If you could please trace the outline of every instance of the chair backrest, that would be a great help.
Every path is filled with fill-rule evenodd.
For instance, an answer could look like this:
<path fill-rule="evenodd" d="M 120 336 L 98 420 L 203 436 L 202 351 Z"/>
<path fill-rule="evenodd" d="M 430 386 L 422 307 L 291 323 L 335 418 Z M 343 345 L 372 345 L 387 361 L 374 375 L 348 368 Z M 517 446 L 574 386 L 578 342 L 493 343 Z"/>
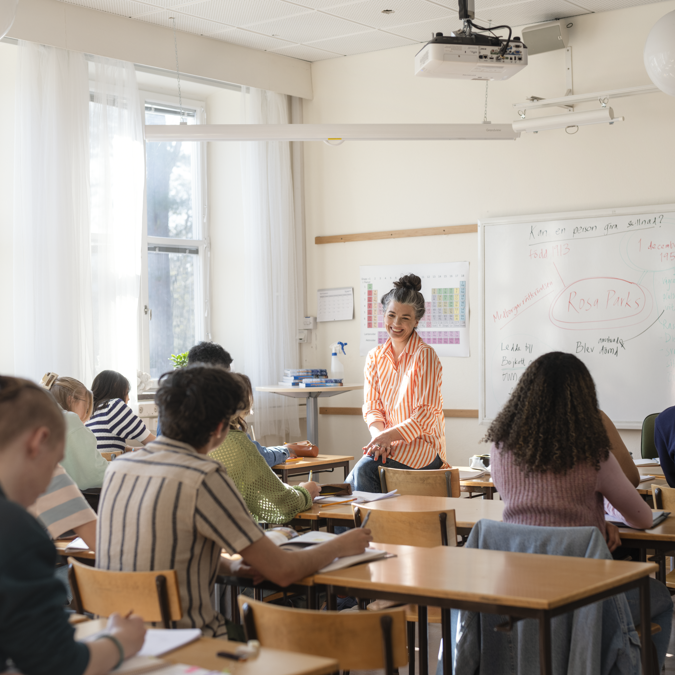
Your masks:
<path fill-rule="evenodd" d="M 303 610 L 255 601 L 240 594 L 238 601 L 244 624 L 247 639 L 257 639 L 263 647 L 333 658 L 338 661 L 340 670 L 367 670 L 384 669 L 388 675 L 408 663 L 405 608 L 380 611 L 342 612 Z"/>
<path fill-rule="evenodd" d="M 412 511 L 408 512 L 379 510 L 374 508 L 369 508 L 367 504 L 353 506 L 355 525 L 359 526 L 369 512 L 370 515 L 366 526 L 371 532 L 375 543 L 417 546 L 430 548 L 443 545 L 448 546 L 456 546 L 457 540 L 455 510 L 439 511 Z"/>
<path fill-rule="evenodd" d="M 76 611 L 80 613 L 86 612 L 106 617 L 115 612 L 125 615 L 132 610 L 147 622 L 162 622 L 165 628 L 172 628 L 172 621 L 178 621 L 182 616 L 182 612 L 177 574 L 175 570 L 143 572 L 120 572 L 97 569 L 81 563 L 72 558 L 68 558 L 69 568 L 69 577 Z"/>
<path fill-rule="evenodd" d="M 641 455 L 643 459 L 649 459 L 658 457 L 658 452 L 655 445 L 654 434 L 655 421 L 660 413 L 654 413 L 649 415 L 643 420 L 641 436 Z"/>
<path fill-rule="evenodd" d="M 108 461 L 112 461 L 118 456 L 116 455 L 123 454 L 119 451 L 113 451 L 109 452 L 103 451 L 100 454 Z"/>
<path fill-rule="evenodd" d="M 395 489 L 402 495 L 438 496 L 460 498 L 459 469 L 423 470 L 417 470 L 395 469 L 384 466 L 379 466 L 379 473 L 382 492 L 388 492 Z"/>
<path fill-rule="evenodd" d="M 655 509 L 670 511 L 675 513 L 675 488 L 663 486 L 652 485 L 651 490 Z"/>

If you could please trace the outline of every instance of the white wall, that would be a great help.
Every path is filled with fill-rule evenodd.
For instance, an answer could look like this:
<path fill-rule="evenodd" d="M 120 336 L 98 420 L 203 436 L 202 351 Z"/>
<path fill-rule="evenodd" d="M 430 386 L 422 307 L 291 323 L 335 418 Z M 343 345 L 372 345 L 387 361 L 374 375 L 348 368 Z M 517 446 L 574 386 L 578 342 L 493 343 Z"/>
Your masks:
<path fill-rule="evenodd" d="M 0 43 L 0 110 L 0 373 L 13 373 L 13 305 L 12 301 L 13 287 L 13 236 L 12 232 L 14 177 L 14 134 L 17 49 L 11 45 Z"/>
<path fill-rule="evenodd" d="M 360 265 L 454 261 L 470 261 L 471 357 L 467 359 L 441 358 L 444 370 L 444 407 L 478 409 L 478 268 L 477 235 L 469 234 L 378 242 L 315 245 L 314 236 L 356 232 L 474 223 L 484 217 L 674 202 L 675 184 L 672 158 L 675 154 L 675 98 L 657 94 L 614 101 L 615 114 L 627 117 L 623 124 L 582 128 L 573 136 L 562 130 L 524 136 L 515 142 L 449 142 L 347 143 L 336 148 L 317 143 L 305 145 L 307 209 L 308 311 L 316 316 L 316 289 L 352 285 L 358 302 Z M 406 47 L 312 64 L 314 99 L 304 103 L 305 123 L 345 122 L 482 122 L 485 84 L 413 77 L 413 60 L 418 47 Z M 643 66 L 642 51 L 649 30 L 658 19 L 675 8 L 675 2 L 669 1 L 619 11 L 575 17 L 569 34 L 573 52 L 575 94 L 650 83 Z M 511 105 L 532 95 L 551 97 L 565 94 L 564 51 L 533 56 L 528 67 L 509 81 L 489 83 L 488 120 L 508 123 L 517 117 Z M 313 344 L 303 348 L 303 363 L 317 367 L 329 363 L 329 345 L 339 339 L 349 343 L 345 365 L 347 381 L 361 382 L 364 358 L 359 356 L 359 318 L 353 321 L 319 325 Z M 356 454 L 369 437 L 363 421 L 357 417 L 320 416 L 320 443 L 322 451 Z M 485 429 L 472 419 L 446 420 L 447 456 L 453 464 L 466 464 L 469 456 L 477 451 Z M 348 392 L 321 405 L 360 406 L 363 397 Z M 621 433 L 635 456 L 639 456 L 639 431 Z M 594 104 L 584 104 L 576 110 L 591 109 Z M 554 113 L 550 110 L 527 117 Z"/>

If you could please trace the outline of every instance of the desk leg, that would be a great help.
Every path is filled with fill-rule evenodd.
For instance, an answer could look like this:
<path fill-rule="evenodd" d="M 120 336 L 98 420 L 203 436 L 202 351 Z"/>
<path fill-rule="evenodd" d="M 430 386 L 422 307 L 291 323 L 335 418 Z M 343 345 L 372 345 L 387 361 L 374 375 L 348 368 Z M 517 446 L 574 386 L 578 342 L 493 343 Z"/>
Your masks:
<path fill-rule="evenodd" d="M 451 610 L 446 608 L 442 608 L 441 613 L 442 630 L 443 650 L 443 675 L 452 675 L 453 666 L 452 665 L 452 646 L 451 623 Z"/>
<path fill-rule="evenodd" d="M 313 610 L 318 610 L 318 596 L 317 587 L 313 585 L 309 588 L 308 593 L 308 609 Z"/>
<path fill-rule="evenodd" d="M 288 472 L 286 469 L 282 469 L 281 472 L 281 479 L 283 483 L 288 484 Z"/>
<path fill-rule="evenodd" d="M 307 430 L 308 440 L 313 444 L 318 446 L 318 425 L 319 413 L 318 396 L 309 394 L 306 402 L 307 410 Z"/>
<path fill-rule="evenodd" d="M 345 481 L 346 482 L 349 472 L 349 462 L 347 461 L 343 463 L 344 482 Z"/>
<path fill-rule="evenodd" d="M 337 611 L 337 598 L 334 591 L 333 587 L 328 586 L 327 589 L 327 611 Z"/>
<path fill-rule="evenodd" d="M 641 629 L 642 637 L 642 674 L 650 674 L 653 672 L 651 663 L 652 658 L 651 621 L 650 594 L 649 577 L 645 577 L 642 581 L 640 588 Z"/>
<path fill-rule="evenodd" d="M 549 614 L 545 612 L 540 615 L 539 622 L 539 640 L 540 662 L 540 671 L 541 675 L 553 675 L 552 660 L 551 629 L 551 618 Z"/>
<path fill-rule="evenodd" d="M 428 675 L 428 616 L 427 607 L 425 606 L 418 605 L 418 636 L 419 658 L 419 671 L 420 675 Z"/>

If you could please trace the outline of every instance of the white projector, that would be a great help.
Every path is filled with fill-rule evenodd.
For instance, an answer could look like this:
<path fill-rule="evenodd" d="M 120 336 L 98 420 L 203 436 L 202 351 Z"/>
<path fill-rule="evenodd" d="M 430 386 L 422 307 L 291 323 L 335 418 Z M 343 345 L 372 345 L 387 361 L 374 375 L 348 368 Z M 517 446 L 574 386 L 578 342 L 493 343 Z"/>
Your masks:
<path fill-rule="evenodd" d="M 508 42 L 508 47 L 504 49 L 505 41 L 495 37 L 474 34 L 470 36 L 448 36 L 438 33 L 434 39 L 428 43 L 415 55 L 415 76 L 467 80 L 507 80 L 527 66 L 527 48 L 518 37 Z"/>

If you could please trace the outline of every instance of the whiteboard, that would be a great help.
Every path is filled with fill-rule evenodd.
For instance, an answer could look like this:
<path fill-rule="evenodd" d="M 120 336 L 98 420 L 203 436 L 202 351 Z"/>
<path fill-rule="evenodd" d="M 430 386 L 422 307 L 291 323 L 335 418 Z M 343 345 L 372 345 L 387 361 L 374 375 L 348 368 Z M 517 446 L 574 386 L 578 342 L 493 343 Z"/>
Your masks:
<path fill-rule="evenodd" d="M 493 419 L 507 400 L 526 367 L 539 356 L 552 350 L 576 354 L 588 367 L 596 384 L 600 408 L 621 428 L 640 428 L 645 416 L 675 404 L 675 204 L 659 206 L 488 219 L 479 222 L 479 246 L 483 307 L 481 315 L 480 416 L 482 423 Z"/>

